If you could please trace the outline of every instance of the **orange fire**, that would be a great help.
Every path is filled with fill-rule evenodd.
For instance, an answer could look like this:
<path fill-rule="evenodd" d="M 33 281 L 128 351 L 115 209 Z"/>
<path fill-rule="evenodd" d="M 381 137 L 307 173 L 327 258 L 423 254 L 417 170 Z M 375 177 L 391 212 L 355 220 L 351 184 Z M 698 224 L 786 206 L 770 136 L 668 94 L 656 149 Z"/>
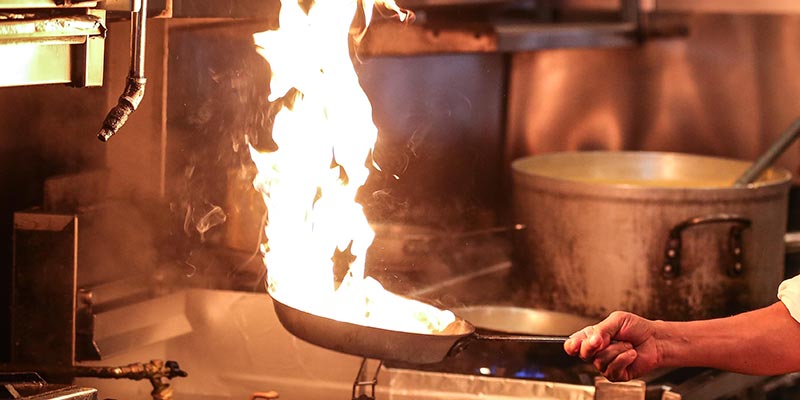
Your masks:
<path fill-rule="evenodd" d="M 279 150 L 262 153 L 251 147 L 251 156 L 259 172 L 253 184 L 262 194 L 269 213 L 265 231 L 268 242 L 264 249 L 264 262 L 268 270 L 268 290 L 272 297 L 292 307 L 336 320 L 402 331 L 424 333 L 440 331 L 455 319 L 452 313 L 395 295 L 385 290 L 377 280 L 365 276 L 365 255 L 375 235 L 356 199 L 356 193 L 370 175 L 367 164 L 377 137 L 370 104 L 358 81 L 350 56 L 350 39 L 358 40 L 369 23 L 374 4 L 368 0 L 320 0 L 303 4 L 297 0 L 283 0 L 279 19 L 280 29 L 256 34 L 254 38 L 260 54 L 269 62 L 272 73 L 270 102 L 280 110 L 275 114 L 272 136 Z M 352 254 L 348 272 L 338 287 L 334 284 L 333 255 L 338 251 Z M 410 15 L 391 0 L 384 0 L 376 4 L 405 20 Z"/>

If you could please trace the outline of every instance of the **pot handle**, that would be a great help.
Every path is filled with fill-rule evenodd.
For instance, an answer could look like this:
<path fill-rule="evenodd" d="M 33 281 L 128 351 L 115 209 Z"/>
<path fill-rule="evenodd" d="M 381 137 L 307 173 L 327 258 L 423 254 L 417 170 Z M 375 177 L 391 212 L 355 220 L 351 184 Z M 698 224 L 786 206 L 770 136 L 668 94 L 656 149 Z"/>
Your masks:
<path fill-rule="evenodd" d="M 751 226 L 751 220 L 741 215 L 721 213 L 702 216 L 698 216 L 690 218 L 679 223 L 671 229 L 667 240 L 665 254 L 666 259 L 662 267 L 662 276 L 666 279 L 672 279 L 678 277 L 681 271 L 681 256 L 682 242 L 681 235 L 683 230 L 693 226 L 712 223 L 734 223 L 730 230 L 729 241 L 731 254 L 734 259 L 734 264 L 727 269 L 728 276 L 738 276 L 742 274 L 743 270 L 743 250 L 741 234 L 743 230 Z"/>

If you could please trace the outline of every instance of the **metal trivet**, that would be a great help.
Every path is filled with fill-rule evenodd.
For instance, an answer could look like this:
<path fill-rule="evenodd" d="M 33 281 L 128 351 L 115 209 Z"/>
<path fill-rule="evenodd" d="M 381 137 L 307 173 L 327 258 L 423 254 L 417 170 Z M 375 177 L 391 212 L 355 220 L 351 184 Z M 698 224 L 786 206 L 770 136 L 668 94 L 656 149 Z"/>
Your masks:
<path fill-rule="evenodd" d="M 382 361 L 378 363 L 378 365 L 371 379 L 367 378 L 367 366 L 368 360 L 367 358 L 363 358 L 357 375 L 353 383 L 352 396 L 352 400 L 375 400 L 375 387 L 377 383 L 377 378 L 382 366 Z"/>

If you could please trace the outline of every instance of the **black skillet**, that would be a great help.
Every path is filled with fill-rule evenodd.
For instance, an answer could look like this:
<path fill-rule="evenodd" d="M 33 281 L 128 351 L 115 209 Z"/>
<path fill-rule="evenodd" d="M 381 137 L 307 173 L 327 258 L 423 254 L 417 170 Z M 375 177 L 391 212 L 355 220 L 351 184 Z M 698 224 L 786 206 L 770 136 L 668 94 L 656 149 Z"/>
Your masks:
<path fill-rule="evenodd" d="M 474 326 L 456 315 L 456 320 L 440 332 L 427 334 L 398 331 L 379 328 L 339 321 L 315 315 L 292 307 L 273 299 L 275 312 L 284 328 L 298 338 L 315 345 L 336 351 L 353 355 L 386 361 L 394 361 L 415 364 L 424 364 L 437 363 L 461 351 L 466 345 L 475 340 L 536 343 L 563 343 L 568 337 L 560 336 L 490 334 L 477 333 Z"/>

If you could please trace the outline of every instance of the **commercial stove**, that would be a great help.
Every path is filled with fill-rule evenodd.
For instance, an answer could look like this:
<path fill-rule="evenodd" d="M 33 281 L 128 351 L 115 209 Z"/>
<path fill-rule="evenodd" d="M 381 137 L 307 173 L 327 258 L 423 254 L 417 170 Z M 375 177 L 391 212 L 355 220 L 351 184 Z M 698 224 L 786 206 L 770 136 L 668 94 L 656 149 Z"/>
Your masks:
<path fill-rule="evenodd" d="M 81 279 L 73 251 L 51 251 L 44 262 L 34 256 L 44 240 L 52 250 L 80 248 L 84 237 L 95 237 L 96 222 L 106 212 L 111 219 L 120 214 L 97 208 L 82 215 L 65 218 L 38 212 L 19 213 L 18 246 L 20 280 L 15 286 L 40 297 L 37 281 L 21 279 L 34 271 L 36 276 L 57 273 L 67 277 L 58 288 L 62 298 L 76 301 L 76 320 L 58 320 L 36 312 L 20 318 L 30 322 L 46 320 L 54 327 L 43 336 L 32 329 L 20 337 L 15 351 L 28 357 L 29 371 L 53 374 L 53 366 L 73 371 L 67 383 L 97 390 L 100 396 L 127 399 L 155 398 L 157 386 L 120 378 L 151 379 L 174 398 L 225 399 L 267 398 L 275 393 L 286 399 L 468 399 L 479 398 L 502 399 L 723 399 L 755 393 L 770 394 L 772 400 L 792 391 L 798 376 L 753 377 L 702 369 L 666 370 L 627 384 L 613 384 L 600 378 L 591 365 L 566 355 L 558 344 L 529 344 L 475 341 L 458 354 L 435 364 L 417 365 L 369 360 L 320 348 L 290 335 L 281 324 L 263 287 L 251 282 L 228 290 L 201 288 L 195 275 L 229 253 L 210 249 L 193 262 L 196 268 L 187 268 L 182 280 L 171 281 L 162 275 L 154 289 L 142 290 L 141 283 L 123 280 L 74 292 Z M 370 271 L 390 289 L 456 310 L 482 306 L 511 307 L 523 288 L 513 286 L 515 267 L 511 244 L 516 227 L 455 234 L 436 230 L 412 236 L 413 246 L 400 245 L 402 266 L 394 249 L 376 247 L 369 256 L 373 266 Z M 593 322 L 589 319 L 577 317 L 562 327 L 565 335 Z M 141 360 L 177 360 L 189 374 L 185 376 L 176 364 L 153 361 L 157 374 L 146 375 L 147 367 Z M 55 340 L 74 331 L 74 350 L 65 351 Z M 58 222 L 68 229 L 52 230 Z M 38 346 L 42 352 L 24 351 Z M 56 290 L 53 280 L 47 290 Z M 375 243 L 390 245 L 382 238 Z"/>
<path fill-rule="evenodd" d="M 142 357 L 141 353 L 178 360 L 190 372 L 189 376 L 172 382 L 175 398 L 212 399 L 250 398 L 255 393 L 275 392 L 283 399 L 499 399 L 719 399 L 750 398 L 791 399 L 800 376 L 756 377 L 704 369 L 683 369 L 664 371 L 628 383 L 611 383 L 599 377 L 590 366 L 559 353 L 559 349 L 537 348 L 505 344 L 499 349 L 496 344 L 486 345 L 475 343 L 458 355 L 439 364 L 424 366 L 383 363 L 326 350 L 299 340 L 284 330 L 273 311 L 269 298 L 262 294 L 200 289 L 186 291 L 186 316 L 192 324 L 192 332 L 169 340 L 156 346 L 146 346 L 131 353 L 111 358 L 109 362 L 120 362 L 131 357 Z M 149 397 L 146 385 L 81 377 L 76 384 L 97 389 L 102 396 L 128 399 Z"/>

